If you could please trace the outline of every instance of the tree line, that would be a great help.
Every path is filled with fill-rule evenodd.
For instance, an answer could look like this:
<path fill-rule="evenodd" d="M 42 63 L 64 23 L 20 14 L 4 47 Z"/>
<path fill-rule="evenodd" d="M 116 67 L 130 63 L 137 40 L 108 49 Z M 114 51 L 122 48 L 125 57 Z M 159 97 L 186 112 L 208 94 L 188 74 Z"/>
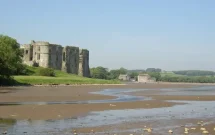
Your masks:
<path fill-rule="evenodd" d="M 215 77 L 199 76 L 163 76 L 160 81 L 165 82 L 180 82 L 195 83 L 215 83 Z"/>
<path fill-rule="evenodd" d="M 192 76 L 214 76 L 215 74 L 215 72 L 211 71 L 197 70 L 184 70 L 180 71 L 173 71 L 173 73 L 181 75 Z"/>
<path fill-rule="evenodd" d="M 161 78 L 160 71 L 162 70 L 152 69 L 152 68 L 144 70 L 128 70 L 122 67 L 118 69 L 108 70 L 109 69 L 101 66 L 97 66 L 99 67 L 94 67 L 90 69 L 91 77 L 93 78 L 102 79 L 106 79 L 110 80 L 114 79 L 118 79 L 119 75 L 122 74 L 127 74 L 132 78 L 136 80 L 137 80 L 137 76 L 140 74 L 142 74 L 146 73 L 150 75 L 150 76 L 155 78 L 158 82 Z"/>
<path fill-rule="evenodd" d="M 137 81 L 137 76 L 140 74 L 148 74 L 152 77 L 156 79 L 156 81 L 167 82 L 179 82 L 196 83 L 215 83 L 215 77 L 211 76 L 168 76 L 170 75 L 161 76 L 161 70 L 141 70 L 128 70 L 124 68 L 116 69 L 112 70 L 108 70 L 108 68 L 105 68 L 100 66 L 98 67 L 91 68 L 91 76 L 92 78 L 105 79 L 118 79 L 119 75 L 122 74 L 127 74 L 131 76 L 129 77 L 136 79 Z"/>

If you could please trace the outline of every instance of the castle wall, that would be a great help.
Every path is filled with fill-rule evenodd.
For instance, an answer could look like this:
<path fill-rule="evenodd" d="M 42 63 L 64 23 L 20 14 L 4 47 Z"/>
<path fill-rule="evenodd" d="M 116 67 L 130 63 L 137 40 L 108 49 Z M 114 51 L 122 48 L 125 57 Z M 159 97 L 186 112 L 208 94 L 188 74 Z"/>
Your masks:
<path fill-rule="evenodd" d="M 53 44 L 49 46 L 49 67 L 59 70 L 61 70 L 62 64 L 62 55 L 63 47 L 59 45 L 55 45 Z"/>
<path fill-rule="evenodd" d="M 32 56 L 33 50 L 33 49 L 30 44 L 26 44 L 25 46 L 24 44 L 24 58 L 22 58 L 26 61 L 31 61 L 33 58 L 33 54 Z"/>
<path fill-rule="evenodd" d="M 22 45 L 22 48 L 24 52 L 23 58 L 23 62 L 28 65 L 31 65 L 31 62 L 33 58 L 33 47 L 29 44 L 24 44 L 26 45 Z"/>
<path fill-rule="evenodd" d="M 79 52 L 79 73 L 77 73 L 81 76 L 88 77 L 90 76 L 89 61 L 89 51 L 85 49 L 80 49 Z"/>
<path fill-rule="evenodd" d="M 89 77 L 90 76 L 89 63 L 89 51 L 85 49 L 79 50 L 79 48 L 78 47 L 70 46 L 63 47 L 59 45 L 53 44 L 48 43 L 50 42 L 36 41 L 38 42 L 32 41 L 30 42 L 32 43 L 25 45 L 20 46 L 24 49 L 24 51 L 23 62 L 31 66 L 35 64 L 36 64 L 41 67 L 50 68 L 51 68 L 64 71 L 68 73 L 77 74 L 81 76 Z"/>
<path fill-rule="evenodd" d="M 62 59 L 62 71 L 63 71 L 74 74 L 78 74 L 79 60 L 79 49 L 80 48 L 71 46 L 67 46 L 63 48 Z"/>

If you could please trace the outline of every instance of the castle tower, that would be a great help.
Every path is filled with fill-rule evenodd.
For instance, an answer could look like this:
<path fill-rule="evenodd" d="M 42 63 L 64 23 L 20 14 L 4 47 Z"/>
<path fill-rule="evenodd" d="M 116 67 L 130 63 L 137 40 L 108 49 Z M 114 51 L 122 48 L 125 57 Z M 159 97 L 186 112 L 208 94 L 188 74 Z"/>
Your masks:
<path fill-rule="evenodd" d="M 79 73 L 77 73 L 81 76 L 88 77 L 90 76 L 89 63 L 89 51 L 85 49 L 80 49 L 79 52 Z"/>
<path fill-rule="evenodd" d="M 36 42 L 32 42 L 33 48 L 33 59 L 34 57 L 33 61 L 39 64 L 39 66 L 47 68 L 51 67 L 50 66 L 50 46 L 49 42 L 38 41 Z"/>
<path fill-rule="evenodd" d="M 63 48 L 62 65 L 62 71 L 63 71 L 74 74 L 78 74 L 79 64 L 79 48 L 74 46 L 66 46 Z"/>

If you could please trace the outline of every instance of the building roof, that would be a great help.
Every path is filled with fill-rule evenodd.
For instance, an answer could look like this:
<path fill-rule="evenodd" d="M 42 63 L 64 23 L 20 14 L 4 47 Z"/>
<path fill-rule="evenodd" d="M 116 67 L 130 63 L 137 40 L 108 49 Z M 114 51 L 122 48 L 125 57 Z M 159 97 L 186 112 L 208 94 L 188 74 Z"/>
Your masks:
<path fill-rule="evenodd" d="M 127 74 L 121 74 L 118 76 L 130 76 Z"/>

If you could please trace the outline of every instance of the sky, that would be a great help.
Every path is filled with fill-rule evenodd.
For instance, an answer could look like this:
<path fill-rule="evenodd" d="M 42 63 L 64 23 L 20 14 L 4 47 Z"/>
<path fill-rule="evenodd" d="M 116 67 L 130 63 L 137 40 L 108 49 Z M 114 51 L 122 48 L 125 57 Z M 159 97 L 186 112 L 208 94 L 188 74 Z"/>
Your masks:
<path fill-rule="evenodd" d="M 62 46 L 69 45 L 76 46 L 90 50 L 90 67 L 102 66 L 111 69 L 123 67 L 127 69 L 135 69 L 158 68 L 165 70 L 184 70 L 188 69 L 203 70 L 215 70 L 215 26 L 214 28 L 215 20 L 215 0 L 0 0 L 0 11 L 1 15 L 0 22 L 0 34 L 7 35 L 17 39 L 20 44 L 30 43 L 31 40 L 40 41 L 47 41 L 51 43 L 61 44 Z"/>

